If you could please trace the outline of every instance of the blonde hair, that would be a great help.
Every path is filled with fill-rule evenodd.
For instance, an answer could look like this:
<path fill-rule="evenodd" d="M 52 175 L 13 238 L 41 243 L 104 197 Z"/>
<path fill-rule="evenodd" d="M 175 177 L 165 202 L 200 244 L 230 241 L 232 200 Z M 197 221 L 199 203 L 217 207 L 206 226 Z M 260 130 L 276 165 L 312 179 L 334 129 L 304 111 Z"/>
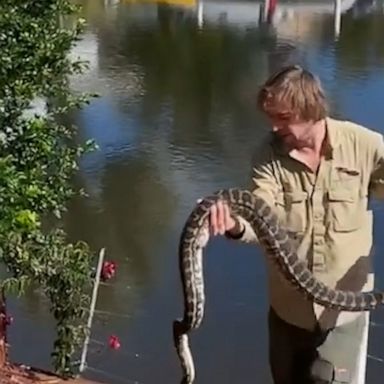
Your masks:
<path fill-rule="evenodd" d="M 257 101 L 259 108 L 265 113 L 270 116 L 284 116 L 290 118 L 295 118 L 304 121 L 317 121 L 327 117 L 328 108 L 325 96 L 320 82 L 318 78 L 308 71 L 297 65 L 285 67 L 270 77 L 261 88 L 258 94 Z"/>

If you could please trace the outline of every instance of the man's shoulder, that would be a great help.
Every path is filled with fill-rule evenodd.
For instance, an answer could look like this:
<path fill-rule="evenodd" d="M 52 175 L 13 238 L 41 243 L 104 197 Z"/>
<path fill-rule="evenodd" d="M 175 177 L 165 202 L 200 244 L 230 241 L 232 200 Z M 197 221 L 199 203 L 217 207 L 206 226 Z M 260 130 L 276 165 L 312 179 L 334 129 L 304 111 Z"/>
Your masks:
<path fill-rule="evenodd" d="M 341 137 L 348 138 L 348 137 L 360 140 L 368 140 L 368 141 L 381 139 L 382 134 L 374 129 L 368 127 L 350 120 L 330 119 L 333 123 L 341 136 Z"/>

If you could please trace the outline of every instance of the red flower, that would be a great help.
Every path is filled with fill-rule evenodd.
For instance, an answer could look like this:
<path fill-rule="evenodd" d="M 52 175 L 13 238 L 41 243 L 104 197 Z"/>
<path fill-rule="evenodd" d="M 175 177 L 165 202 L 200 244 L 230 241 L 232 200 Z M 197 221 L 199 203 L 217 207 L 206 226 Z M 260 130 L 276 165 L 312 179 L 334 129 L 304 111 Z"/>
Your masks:
<path fill-rule="evenodd" d="M 104 281 L 108 280 L 114 276 L 116 272 L 116 263 L 113 261 L 105 261 L 103 264 L 101 274 L 101 279 Z"/>
<path fill-rule="evenodd" d="M 109 338 L 109 346 L 110 348 L 115 350 L 119 349 L 121 345 L 119 340 L 117 336 L 113 335 L 112 334 Z"/>

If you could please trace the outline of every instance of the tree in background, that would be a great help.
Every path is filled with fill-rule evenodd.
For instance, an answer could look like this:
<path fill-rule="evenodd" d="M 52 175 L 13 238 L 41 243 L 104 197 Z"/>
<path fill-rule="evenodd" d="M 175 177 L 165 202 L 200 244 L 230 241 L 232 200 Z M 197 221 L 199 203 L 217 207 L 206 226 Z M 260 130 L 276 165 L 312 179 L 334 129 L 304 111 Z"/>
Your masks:
<path fill-rule="evenodd" d="M 77 347 L 82 341 L 86 331 L 85 320 L 87 313 L 90 286 L 92 282 L 93 256 L 87 244 L 80 242 L 72 244 L 67 241 L 65 233 L 60 227 L 60 219 L 67 202 L 76 192 L 69 182 L 77 167 L 79 157 L 91 147 L 91 143 L 75 144 L 76 129 L 60 123 L 62 117 L 73 108 L 79 108 L 88 100 L 88 96 L 71 94 L 68 83 L 71 75 L 82 72 L 84 64 L 70 60 L 68 53 L 79 38 L 84 23 L 76 17 L 76 10 L 69 0 L 2 0 L 0 6 L 0 228 L 0 260 L 6 267 L 7 275 L 0 285 L 5 294 L 14 293 L 21 294 L 28 285 L 33 284 L 38 286 L 50 301 L 50 310 L 56 322 L 56 337 L 52 353 L 54 370 L 61 375 L 71 375 L 71 361 Z M 5 334 L 7 322 L 4 297 L 0 306 L 3 310 L 0 332 L 0 367 L 7 361 Z M 38 98 L 47 101 L 41 114 L 31 113 L 31 103 Z M 70 21 L 71 28 L 60 27 L 66 19 Z M 42 225 L 56 216 L 55 225 Z"/>

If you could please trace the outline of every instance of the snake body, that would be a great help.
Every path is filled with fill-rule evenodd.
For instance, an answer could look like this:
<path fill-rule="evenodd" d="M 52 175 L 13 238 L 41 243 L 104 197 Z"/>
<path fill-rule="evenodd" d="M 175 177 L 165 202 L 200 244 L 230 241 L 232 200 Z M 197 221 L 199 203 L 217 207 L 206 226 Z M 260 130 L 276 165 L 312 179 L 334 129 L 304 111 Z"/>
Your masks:
<path fill-rule="evenodd" d="M 280 224 L 277 216 L 266 202 L 248 191 L 239 189 L 227 189 L 218 191 L 212 195 L 204 198 L 197 204 L 190 214 L 184 226 L 180 237 L 179 248 L 179 264 L 184 300 L 184 315 L 182 319 L 173 321 L 173 334 L 174 344 L 180 361 L 183 374 L 181 384 L 193 384 L 195 377 L 195 368 L 189 345 L 188 335 L 190 331 L 199 327 L 203 318 L 205 301 L 202 256 L 202 251 L 209 240 L 208 227 L 208 218 L 211 206 L 219 200 L 227 203 L 232 214 L 240 216 L 250 223 L 256 234 L 260 245 L 264 250 L 267 256 L 276 264 L 287 280 L 307 298 L 325 307 L 348 311 L 365 311 L 374 309 L 384 302 L 384 292 L 362 292 L 344 291 L 330 288 L 315 278 L 304 262 L 298 258 L 294 245 L 287 232 Z"/>

